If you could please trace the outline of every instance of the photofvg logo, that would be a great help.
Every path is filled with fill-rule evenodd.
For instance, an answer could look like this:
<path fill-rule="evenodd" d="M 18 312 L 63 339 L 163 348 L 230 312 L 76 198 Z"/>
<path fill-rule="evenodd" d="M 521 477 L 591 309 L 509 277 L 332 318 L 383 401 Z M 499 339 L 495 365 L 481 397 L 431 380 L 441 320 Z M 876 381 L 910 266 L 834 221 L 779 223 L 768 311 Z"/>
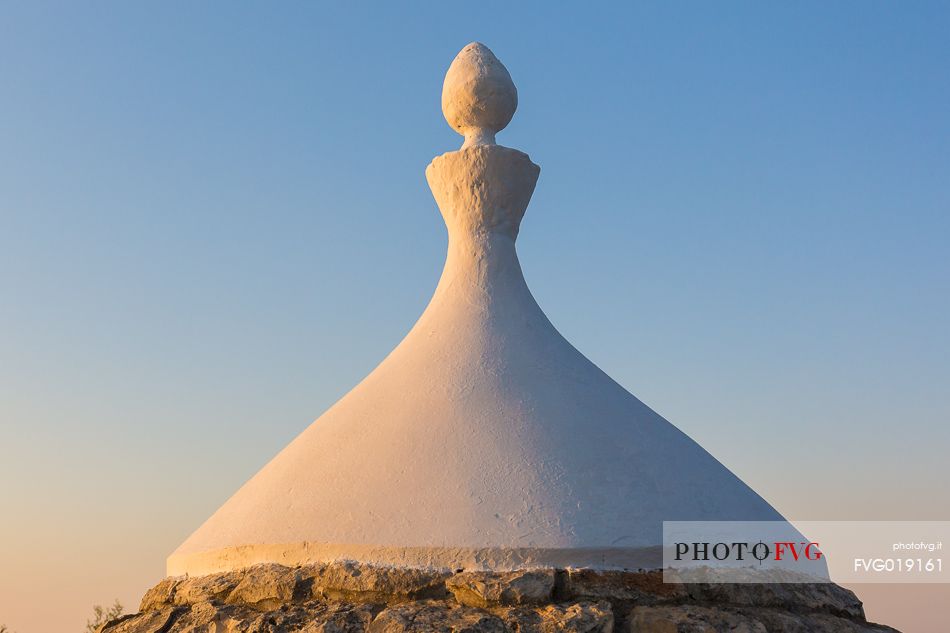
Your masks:
<path fill-rule="evenodd" d="M 761 522 L 664 522 L 664 545 L 663 550 L 665 575 L 668 582 L 772 583 L 793 582 L 831 582 L 819 541 L 805 536 L 789 522 L 779 521 Z"/>
<path fill-rule="evenodd" d="M 753 544 L 746 542 L 711 542 L 675 543 L 675 561 L 690 560 L 694 562 L 729 561 L 741 562 L 754 560 L 760 563 L 769 560 L 780 562 L 788 557 L 796 562 L 802 559 L 808 561 L 817 561 L 823 557 L 818 543 L 801 541 L 777 541 L 770 543 L 759 541 Z"/>
<path fill-rule="evenodd" d="M 753 522 L 664 522 L 663 556 L 665 582 L 738 583 L 823 583 L 827 582 L 870 583 L 950 583 L 950 570 L 946 571 L 941 557 L 944 540 L 950 540 L 950 522 L 805 522 L 775 521 Z"/>

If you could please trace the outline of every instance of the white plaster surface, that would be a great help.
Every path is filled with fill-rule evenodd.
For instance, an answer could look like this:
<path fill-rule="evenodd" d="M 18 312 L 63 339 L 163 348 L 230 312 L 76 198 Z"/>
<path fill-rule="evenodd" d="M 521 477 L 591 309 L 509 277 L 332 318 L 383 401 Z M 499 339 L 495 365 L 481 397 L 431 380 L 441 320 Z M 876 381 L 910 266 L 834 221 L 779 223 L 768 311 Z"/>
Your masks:
<path fill-rule="evenodd" d="M 497 145 L 476 143 L 433 159 L 425 174 L 449 230 L 448 253 L 442 277 L 427 309 L 397 348 L 365 379 L 310 426 L 245 485 L 175 551 L 168 561 L 169 574 L 207 573 L 270 560 L 291 564 L 346 558 L 399 565 L 507 569 L 544 564 L 609 568 L 658 565 L 663 520 L 782 520 L 776 511 L 702 448 L 597 368 L 558 333 L 534 300 L 524 280 L 514 245 L 518 229 L 540 171 L 524 153 Z"/>
<path fill-rule="evenodd" d="M 444 115 L 450 126 L 465 137 L 462 149 L 477 144 L 494 144 L 496 133 L 508 125 L 516 110 L 518 101 L 516 88 L 507 69 L 485 45 L 474 41 L 462 49 L 450 66 L 443 83 L 442 106 Z"/>

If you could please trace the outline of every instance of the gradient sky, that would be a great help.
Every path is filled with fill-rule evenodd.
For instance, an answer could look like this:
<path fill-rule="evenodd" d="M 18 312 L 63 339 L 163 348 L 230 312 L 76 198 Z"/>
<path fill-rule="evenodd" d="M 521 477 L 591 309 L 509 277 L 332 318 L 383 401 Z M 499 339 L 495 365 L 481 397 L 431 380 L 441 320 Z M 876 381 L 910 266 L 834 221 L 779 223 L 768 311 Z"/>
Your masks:
<path fill-rule="evenodd" d="M 436 285 L 445 251 L 445 230 L 422 174 L 431 158 L 462 143 L 440 116 L 443 73 L 459 49 L 474 39 L 488 44 L 507 65 L 520 91 L 520 109 L 498 142 L 527 151 L 543 171 L 518 242 L 527 281 L 556 327 L 597 365 L 702 444 L 792 519 L 950 519 L 950 115 L 950 6 L 944 3 L 664 3 L 551 11 L 542 4 L 442 3 L 404 7 L 347 3 L 30 2 L 0 3 L 0 620 L 19 633 L 79 632 L 93 604 L 120 599 L 130 608 L 164 573 L 164 558 L 254 472 L 377 364 L 412 326 Z M 900 608 L 879 591 L 868 614 L 899 627 Z"/>

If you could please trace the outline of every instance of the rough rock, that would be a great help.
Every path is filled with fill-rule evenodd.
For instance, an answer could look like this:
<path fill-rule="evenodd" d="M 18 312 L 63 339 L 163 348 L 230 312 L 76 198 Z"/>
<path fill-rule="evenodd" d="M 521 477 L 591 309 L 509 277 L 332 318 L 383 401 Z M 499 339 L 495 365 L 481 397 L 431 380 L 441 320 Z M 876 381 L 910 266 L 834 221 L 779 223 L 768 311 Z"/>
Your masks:
<path fill-rule="evenodd" d="M 688 595 L 685 586 L 681 584 L 668 584 L 663 582 L 663 572 L 658 570 L 639 572 L 611 571 L 602 571 L 587 569 L 568 569 L 562 574 L 558 589 L 558 595 L 566 599 L 581 600 L 607 600 L 616 606 L 630 604 L 651 604 L 685 599 Z"/>
<path fill-rule="evenodd" d="M 277 609 L 282 605 L 299 601 L 304 597 L 300 571 L 275 564 L 268 564 L 249 568 L 238 584 L 225 600 L 227 603 L 246 605 L 262 611 Z"/>
<path fill-rule="evenodd" d="M 343 600 L 362 602 L 386 602 L 447 597 L 445 581 L 451 574 L 445 571 L 363 565 L 352 561 L 308 566 L 300 568 L 301 579 L 310 584 L 310 595 L 315 598 Z"/>
<path fill-rule="evenodd" d="M 192 605 L 188 608 L 180 607 L 137 614 L 109 623 L 102 629 L 103 633 L 200 633 L 208 632 L 221 633 L 274 633 L 291 631 L 302 633 L 364 633 L 379 609 L 363 604 L 312 602 L 301 605 L 284 605 L 271 611 L 262 612 L 243 605 L 226 605 L 203 602 Z"/>
<path fill-rule="evenodd" d="M 863 604 L 852 591 L 831 583 L 818 583 L 808 584 L 796 583 L 794 584 L 696 584 L 682 585 L 692 600 L 699 602 L 745 606 L 766 607 L 824 612 L 847 617 L 864 619 Z"/>
<path fill-rule="evenodd" d="M 511 632 L 524 633 L 611 633 L 614 629 L 614 616 L 609 603 L 579 603 L 568 605 L 551 605 L 541 608 L 532 609 L 523 607 L 513 608 L 504 613 L 502 617 Z"/>
<path fill-rule="evenodd" d="M 161 609 L 168 605 L 173 604 L 173 598 L 175 590 L 180 581 L 178 578 L 166 578 L 146 592 L 142 599 L 139 609 L 142 612 L 146 612 Z"/>
<path fill-rule="evenodd" d="M 508 629 L 501 618 L 484 610 L 461 606 L 451 606 L 442 602 L 426 601 L 399 604 L 388 608 L 381 612 L 370 625 L 368 629 L 368 633 L 508 633 Z"/>
<path fill-rule="evenodd" d="M 170 624 L 181 609 L 166 607 L 159 610 L 136 614 L 128 614 L 106 623 L 99 627 L 97 633 L 105 631 L 109 633 L 164 633 Z"/>
<path fill-rule="evenodd" d="M 331 604 L 315 604 L 310 613 L 312 619 L 299 631 L 303 633 L 340 633 L 361 632 L 367 629 L 379 609 L 371 605 L 363 604 L 329 603 Z"/>
<path fill-rule="evenodd" d="M 628 621 L 628 630 L 632 633 L 677 633 L 681 631 L 692 633 L 716 633 L 720 631 L 731 631 L 735 633 L 769 633 L 761 622 L 746 618 L 732 612 L 690 605 L 686 606 L 638 607 L 632 611 Z"/>
<path fill-rule="evenodd" d="M 717 608 L 693 605 L 643 606 L 634 608 L 627 621 L 626 631 L 630 633 L 770 633 L 776 631 L 787 633 L 884 633 L 895 629 L 862 622 L 857 622 L 827 614 L 803 614 L 765 609 L 751 609 Z"/>
<path fill-rule="evenodd" d="M 246 572 L 242 570 L 233 572 L 194 577 L 187 577 L 182 579 L 175 585 L 171 595 L 173 604 L 180 605 L 189 605 L 209 601 L 223 601 L 239 584 Z"/>
<path fill-rule="evenodd" d="M 244 608 L 226 605 L 217 605 L 207 602 L 192 604 L 189 610 L 181 612 L 174 620 L 171 627 L 167 629 L 168 633 L 197 633 L 207 631 L 213 631 L 217 633 L 236 633 L 240 631 L 251 631 L 256 630 L 250 627 L 254 617 L 253 612 Z"/>
<path fill-rule="evenodd" d="M 349 561 L 295 567 L 270 564 L 201 577 L 164 579 L 144 595 L 140 613 L 121 617 L 103 626 L 99 633 L 502 633 L 719 633 L 757 633 L 779 631 L 794 633 L 893 633 L 894 629 L 866 622 L 860 601 L 852 592 L 832 584 L 666 584 L 660 571 L 611 571 L 536 569 L 510 572 L 442 571 L 381 567 Z"/>
<path fill-rule="evenodd" d="M 460 604 L 482 608 L 497 605 L 517 605 L 546 603 L 551 600 L 555 582 L 555 571 L 550 569 L 525 570 L 503 573 L 481 572 L 464 572 L 456 574 L 446 581 L 446 587 Z"/>

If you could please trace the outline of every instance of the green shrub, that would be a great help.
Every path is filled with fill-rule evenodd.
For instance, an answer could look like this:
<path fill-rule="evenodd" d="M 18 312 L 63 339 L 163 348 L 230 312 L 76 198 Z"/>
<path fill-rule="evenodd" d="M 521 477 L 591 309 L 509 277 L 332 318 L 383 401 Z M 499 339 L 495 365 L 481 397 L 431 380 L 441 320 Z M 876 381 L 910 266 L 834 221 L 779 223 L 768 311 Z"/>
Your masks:
<path fill-rule="evenodd" d="M 99 605 L 94 605 L 93 610 L 93 620 L 87 620 L 86 627 L 86 633 L 95 633 L 100 626 L 122 615 L 123 611 L 123 606 L 116 599 L 114 603 L 108 610 Z M 0 633 L 5 633 L 1 629 Z"/>

